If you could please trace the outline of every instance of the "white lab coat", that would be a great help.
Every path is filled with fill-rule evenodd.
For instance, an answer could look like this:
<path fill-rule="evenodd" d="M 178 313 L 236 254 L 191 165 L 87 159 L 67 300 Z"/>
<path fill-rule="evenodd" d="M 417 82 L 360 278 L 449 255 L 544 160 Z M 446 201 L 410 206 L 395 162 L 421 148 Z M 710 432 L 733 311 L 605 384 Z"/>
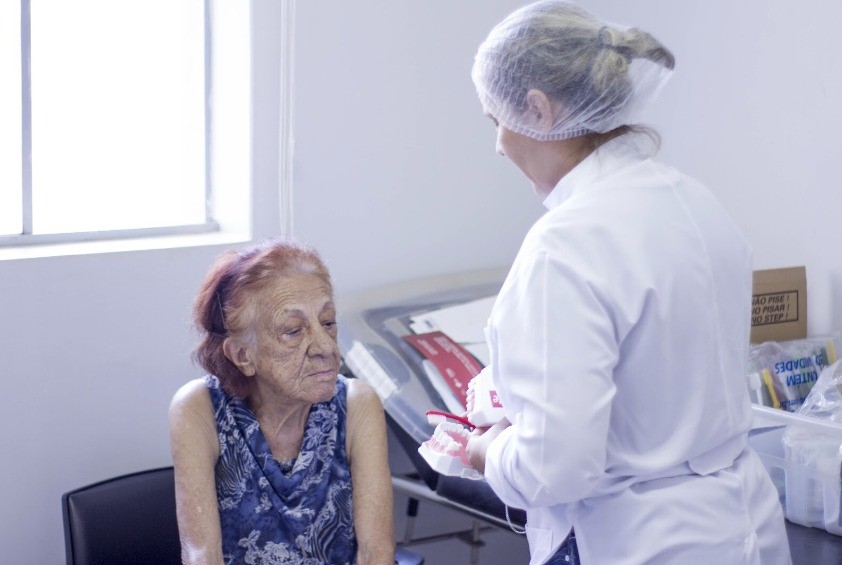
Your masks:
<path fill-rule="evenodd" d="M 494 305 L 486 332 L 491 358 L 490 366 L 511 424 L 489 447 L 485 472 L 489 484 L 507 505 L 527 509 L 531 565 L 546 562 L 574 527 L 583 565 L 658 564 L 790 564 L 790 557 L 782 513 L 776 491 L 756 454 L 746 446 L 751 414 L 745 383 L 750 326 L 751 256 L 747 243 L 713 196 L 701 184 L 642 155 L 633 144 L 621 137 L 604 145 L 563 178 L 544 203 L 549 210 L 529 231 Z"/>

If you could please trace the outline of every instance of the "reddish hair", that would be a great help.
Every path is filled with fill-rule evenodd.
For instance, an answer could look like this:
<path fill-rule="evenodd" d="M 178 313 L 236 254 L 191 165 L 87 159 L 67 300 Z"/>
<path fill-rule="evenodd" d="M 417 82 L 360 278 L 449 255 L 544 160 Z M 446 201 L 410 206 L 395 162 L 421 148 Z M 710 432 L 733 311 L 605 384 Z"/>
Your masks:
<path fill-rule="evenodd" d="M 254 310 L 248 307 L 248 298 L 256 291 L 263 288 L 269 283 L 296 274 L 314 274 L 324 281 L 332 294 L 332 285 L 328 270 L 316 250 L 308 246 L 290 239 L 273 239 L 238 250 L 230 250 L 219 256 L 206 275 L 195 298 L 193 314 L 194 324 L 202 336 L 194 352 L 194 359 L 204 369 L 218 378 L 223 389 L 229 394 L 244 398 L 250 393 L 252 382 L 224 355 L 223 344 L 225 339 L 235 334 L 249 334 L 254 318 Z"/>

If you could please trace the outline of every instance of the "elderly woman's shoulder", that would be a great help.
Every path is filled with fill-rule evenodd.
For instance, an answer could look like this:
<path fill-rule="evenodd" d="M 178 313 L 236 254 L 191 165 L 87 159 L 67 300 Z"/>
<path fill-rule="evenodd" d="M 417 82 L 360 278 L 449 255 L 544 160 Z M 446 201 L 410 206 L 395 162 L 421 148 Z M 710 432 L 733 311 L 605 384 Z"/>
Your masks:
<path fill-rule="evenodd" d="M 371 450 L 376 448 L 385 440 L 386 434 L 384 411 L 382 403 L 375 391 L 368 383 L 356 378 L 347 379 L 347 418 L 349 449 L 349 455 L 361 454 L 364 459 L 372 455 Z"/>
<path fill-rule="evenodd" d="M 186 410 L 202 410 L 211 406 L 211 401 L 206 382 L 204 378 L 196 378 L 184 384 L 177 390 L 172 399 L 170 405 L 170 412 Z"/>
<path fill-rule="evenodd" d="M 216 423 L 212 403 L 205 380 L 200 378 L 192 380 L 181 386 L 175 394 L 170 404 L 168 417 L 172 450 L 177 469 L 179 465 L 178 461 L 184 462 L 194 458 L 210 457 L 214 462 L 219 455 L 219 442 L 217 438 Z"/>
<path fill-rule="evenodd" d="M 382 406 L 380 399 L 372 387 L 364 381 L 358 378 L 349 378 L 346 380 L 347 392 L 347 400 L 349 404 L 373 406 Z"/>

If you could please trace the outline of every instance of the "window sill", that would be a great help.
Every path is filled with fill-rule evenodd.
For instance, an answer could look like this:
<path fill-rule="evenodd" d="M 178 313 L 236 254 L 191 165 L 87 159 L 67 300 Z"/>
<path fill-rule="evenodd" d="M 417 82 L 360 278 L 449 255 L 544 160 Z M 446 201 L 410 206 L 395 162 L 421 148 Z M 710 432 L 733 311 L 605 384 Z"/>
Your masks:
<path fill-rule="evenodd" d="M 251 237 L 248 233 L 225 231 L 219 231 L 210 233 L 167 235 L 121 239 L 22 245 L 0 248 L 0 261 L 10 261 L 41 258 L 128 252 L 237 244 L 250 241 Z"/>

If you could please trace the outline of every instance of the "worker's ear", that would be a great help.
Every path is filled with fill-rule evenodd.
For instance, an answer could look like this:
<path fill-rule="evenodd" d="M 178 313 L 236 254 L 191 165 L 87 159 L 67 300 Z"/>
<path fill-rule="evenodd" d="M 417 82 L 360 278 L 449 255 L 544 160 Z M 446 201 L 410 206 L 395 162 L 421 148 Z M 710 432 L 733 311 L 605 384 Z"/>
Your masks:
<path fill-rule="evenodd" d="M 540 90 L 536 89 L 532 89 L 527 92 L 526 98 L 527 108 L 526 112 L 528 120 L 534 129 L 542 133 L 547 133 L 552 127 L 554 123 L 554 117 L 552 105 L 546 94 Z"/>
<path fill-rule="evenodd" d="M 252 359 L 252 355 L 251 348 L 239 339 L 232 337 L 227 337 L 223 343 L 223 351 L 225 355 L 240 371 L 244 375 L 248 377 L 254 376 L 256 372 L 256 368 Z"/>

